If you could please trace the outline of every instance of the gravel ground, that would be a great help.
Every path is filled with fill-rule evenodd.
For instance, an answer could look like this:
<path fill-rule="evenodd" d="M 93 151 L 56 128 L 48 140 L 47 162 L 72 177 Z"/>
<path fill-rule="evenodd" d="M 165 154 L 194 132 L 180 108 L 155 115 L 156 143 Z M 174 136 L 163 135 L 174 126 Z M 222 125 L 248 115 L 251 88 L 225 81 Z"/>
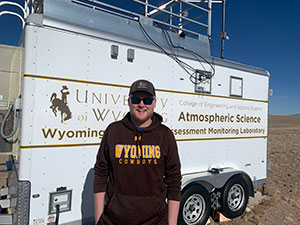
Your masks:
<path fill-rule="evenodd" d="M 271 197 L 269 200 L 264 200 L 251 211 L 229 222 L 216 223 L 214 222 L 210 223 L 213 225 L 219 224 L 226 225 L 282 225 L 286 224 L 291 225 L 300 225 L 300 142 L 300 116 L 270 116 L 269 123 L 268 162 L 271 163 L 271 170 L 268 171 L 268 183 L 265 189 L 266 194 Z"/>

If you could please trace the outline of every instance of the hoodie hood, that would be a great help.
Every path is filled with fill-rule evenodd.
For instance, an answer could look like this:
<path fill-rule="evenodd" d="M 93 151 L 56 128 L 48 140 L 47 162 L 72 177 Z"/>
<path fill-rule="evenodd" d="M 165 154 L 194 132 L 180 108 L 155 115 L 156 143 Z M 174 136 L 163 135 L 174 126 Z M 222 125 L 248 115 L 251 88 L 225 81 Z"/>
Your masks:
<path fill-rule="evenodd" d="M 151 118 L 152 120 L 152 122 L 149 127 L 147 127 L 144 129 L 139 129 L 132 123 L 131 118 L 130 112 L 128 112 L 124 118 L 122 120 L 123 125 L 129 129 L 134 133 L 134 139 L 136 147 L 140 146 L 141 147 L 142 145 L 144 133 L 146 133 L 150 132 L 160 125 L 162 121 L 162 116 L 154 112 Z M 140 155 L 139 156 L 140 158 Z"/>

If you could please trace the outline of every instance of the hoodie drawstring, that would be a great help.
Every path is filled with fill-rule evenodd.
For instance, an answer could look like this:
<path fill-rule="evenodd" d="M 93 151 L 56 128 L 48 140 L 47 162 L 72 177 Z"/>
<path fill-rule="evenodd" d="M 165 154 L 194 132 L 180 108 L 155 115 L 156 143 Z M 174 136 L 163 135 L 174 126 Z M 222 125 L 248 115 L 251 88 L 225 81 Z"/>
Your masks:
<path fill-rule="evenodd" d="M 141 158 L 142 152 L 142 136 L 143 132 L 140 132 L 137 130 L 136 134 L 134 138 L 134 139 L 136 143 L 137 154 L 137 158 Z M 140 148 L 140 152 L 139 150 Z"/>

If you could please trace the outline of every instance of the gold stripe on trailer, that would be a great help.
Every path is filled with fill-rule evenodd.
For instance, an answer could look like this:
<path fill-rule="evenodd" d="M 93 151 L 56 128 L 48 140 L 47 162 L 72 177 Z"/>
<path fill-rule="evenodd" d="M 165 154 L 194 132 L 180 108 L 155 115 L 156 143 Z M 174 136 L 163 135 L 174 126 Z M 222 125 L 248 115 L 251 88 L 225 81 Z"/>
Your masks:
<path fill-rule="evenodd" d="M 48 148 L 60 148 L 71 147 L 75 147 L 92 146 L 100 146 L 100 142 L 98 143 L 82 143 L 66 144 L 61 144 L 45 145 L 22 145 L 21 144 L 20 149 L 31 149 Z"/>
<path fill-rule="evenodd" d="M 227 137 L 211 138 L 189 138 L 177 139 L 175 140 L 179 142 L 182 141 L 197 141 L 214 140 L 224 140 L 241 139 L 254 139 L 263 138 L 267 138 L 267 136 L 255 136 L 251 137 Z"/>
<path fill-rule="evenodd" d="M 108 83 L 92 81 L 83 80 L 66 78 L 48 76 L 32 74 L 24 74 L 24 77 L 27 78 L 47 79 L 50 80 L 67 81 L 69 82 L 80 83 L 96 85 L 106 86 L 124 88 L 130 88 L 130 86 L 126 85 Z M 268 101 L 260 100 L 243 98 L 227 96 L 223 96 L 207 94 L 203 93 L 193 92 L 177 91 L 175 90 L 159 89 L 157 87 L 156 91 L 159 92 L 172 93 L 181 94 L 192 95 L 201 96 L 205 96 L 217 98 L 233 99 L 237 100 L 248 101 L 266 103 L 270 102 Z"/>
<path fill-rule="evenodd" d="M 32 149 L 51 148 L 59 148 L 74 147 L 93 146 L 100 146 L 100 142 L 98 143 L 82 143 L 66 144 L 62 144 L 44 145 L 24 145 L 20 146 L 20 149 Z M 208 138 L 191 138 L 181 139 L 177 139 L 175 140 L 179 142 L 182 141 L 196 141 L 215 140 L 222 140 L 241 139 L 252 139 L 263 138 L 267 138 L 267 136 L 256 136 L 254 137 L 234 137 Z"/>

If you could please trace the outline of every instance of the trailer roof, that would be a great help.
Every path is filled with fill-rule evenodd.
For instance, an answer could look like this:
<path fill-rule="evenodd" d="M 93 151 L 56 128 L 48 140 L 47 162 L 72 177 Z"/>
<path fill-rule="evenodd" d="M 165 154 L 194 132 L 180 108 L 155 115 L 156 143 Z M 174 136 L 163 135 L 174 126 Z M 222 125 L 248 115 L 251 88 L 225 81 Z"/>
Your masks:
<path fill-rule="evenodd" d="M 204 34 L 199 33 L 190 35 L 180 35 L 179 30 L 171 27 L 167 28 L 164 23 L 157 25 L 157 18 L 149 17 L 154 15 L 158 16 L 162 14 L 159 8 L 167 11 L 166 6 L 155 6 L 157 9 L 149 9 L 148 10 L 150 16 L 145 16 L 126 9 L 120 12 L 120 8 L 93 0 L 81 1 L 83 0 L 44 0 L 41 15 L 30 15 L 27 19 L 27 23 L 35 23 L 46 26 L 55 27 L 88 35 L 115 41 L 155 51 L 162 51 L 156 46 L 158 45 L 167 52 L 173 51 L 178 56 L 194 59 L 196 57 L 183 49 L 191 50 L 200 56 L 197 60 L 206 60 L 212 63 L 223 66 L 250 72 L 262 75 L 269 76 L 269 72 L 263 69 L 227 60 L 212 57 L 210 50 L 209 36 Z M 169 38 L 162 35 L 166 31 L 174 46 L 179 46 L 182 48 L 170 49 L 170 45 L 166 39 Z M 179 1 L 168 1 L 169 6 L 174 6 L 175 2 Z M 131 0 L 140 4 L 140 0 Z M 149 41 L 149 36 L 154 42 Z M 189 31 L 185 30 L 183 32 L 187 33 Z M 192 2 L 190 1 L 181 1 L 184 2 Z M 202 11 L 207 9 L 201 8 Z M 175 17 L 172 13 L 171 17 Z"/>

